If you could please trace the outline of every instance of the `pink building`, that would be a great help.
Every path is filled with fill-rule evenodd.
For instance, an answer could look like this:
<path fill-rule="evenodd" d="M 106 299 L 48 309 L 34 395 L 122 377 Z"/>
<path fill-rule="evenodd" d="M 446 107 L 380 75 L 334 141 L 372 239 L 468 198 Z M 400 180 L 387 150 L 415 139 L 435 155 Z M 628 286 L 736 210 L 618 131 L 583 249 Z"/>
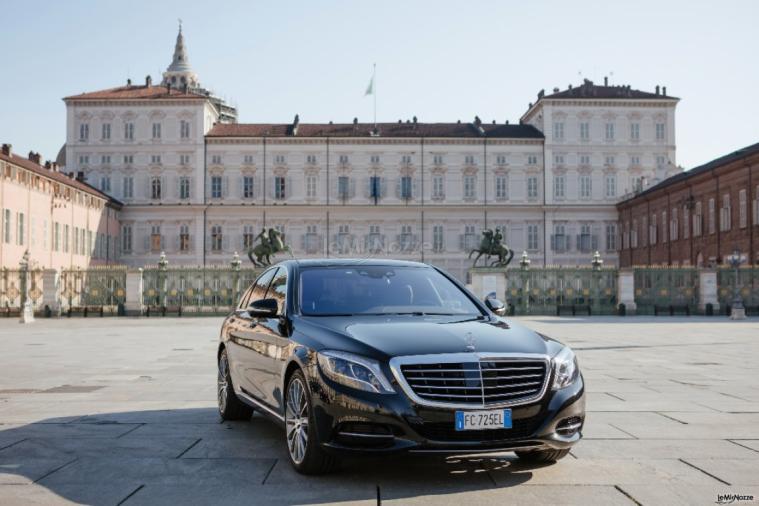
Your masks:
<path fill-rule="evenodd" d="M 17 269 L 25 251 L 29 250 L 32 269 L 43 268 L 63 269 L 75 267 L 85 268 L 94 265 L 109 265 L 115 263 L 118 256 L 119 214 L 122 204 L 87 184 L 59 171 L 56 163 L 46 162 L 42 166 L 39 153 L 30 152 L 27 158 L 13 154 L 11 144 L 3 144 L 0 154 L 0 266 L 9 269 Z"/>

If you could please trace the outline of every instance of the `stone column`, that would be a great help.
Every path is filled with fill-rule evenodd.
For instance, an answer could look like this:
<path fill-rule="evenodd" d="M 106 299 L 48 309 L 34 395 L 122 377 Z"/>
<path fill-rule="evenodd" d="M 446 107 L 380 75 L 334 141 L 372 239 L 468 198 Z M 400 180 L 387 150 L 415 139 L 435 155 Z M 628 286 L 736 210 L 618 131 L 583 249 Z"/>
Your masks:
<path fill-rule="evenodd" d="M 504 302 L 507 288 L 506 275 L 505 269 L 501 268 L 489 268 L 484 267 L 480 268 L 474 268 L 470 269 L 471 279 L 471 291 L 478 299 L 482 300 L 490 295 Z"/>
<path fill-rule="evenodd" d="M 619 269 L 617 287 L 618 291 L 617 296 L 618 304 L 625 304 L 626 314 L 629 315 L 635 315 L 637 307 L 635 301 L 634 271 L 631 269 Z"/>
<path fill-rule="evenodd" d="M 60 316 L 61 311 L 60 296 L 60 273 L 55 269 L 44 269 L 42 275 L 42 288 L 43 292 L 42 307 L 49 307 L 53 316 Z"/>
<path fill-rule="evenodd" d="M 143 301 L 143 271 L 142 267 L 137 269 L 128 269 L 126 277 L 126 299 L 125 308 L 127 316 L 141 316 L 144 308 Z"/>
<path fill-rule="evenodd" d="M 715 269 L 703 269 L 699 271 L 699 277 L 698 308 L 701 313 L 705 312 L 707 304 L 712 304 L 714 313 L 715 315 L 719 313 L 719 304 L 717 292 L 717 274 Z"/>

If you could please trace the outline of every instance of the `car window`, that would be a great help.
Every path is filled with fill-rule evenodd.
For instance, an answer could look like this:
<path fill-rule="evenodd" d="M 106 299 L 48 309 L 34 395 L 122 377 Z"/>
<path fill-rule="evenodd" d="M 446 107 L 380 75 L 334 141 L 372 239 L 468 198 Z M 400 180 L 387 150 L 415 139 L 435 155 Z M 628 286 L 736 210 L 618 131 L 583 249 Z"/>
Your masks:
<path fill-rule="evenodd" d="M 239 309 L 243 309 L 247 308 L 251 294 L 255 285 L 256 284 L 252 284 L 244 293 L 240 299 L 238 306 Z"/>
<path fill-rule="evenodd" d="M 273 298 L 277 300 L 278 306 L 278 314 L 284 314 L 286 298 L 287 284 L 287 269 L 283 267 L 280 267 L 273 279 L 269 287 L 266 298 Z"/>
<path fill-rule="evenodd" d="M 306 315 L 355 314 L 408 314 L 417 313 L 458 315 L 462 314 L 475 315 L 481 314 L 480 310 L 462 290 L 437 270 L 427 267 L 361 266 L 314 267 L 302 270 L 299 276 L 300 309 Z"/>
<path fill-rule="evenodd" d="M 268 270 L 257 279 L 254 283 L 250 298 L 247 302 L 248 305 L 253 302 L 265 298 L 270 283 L 278 268 L 273 268 Z"/>

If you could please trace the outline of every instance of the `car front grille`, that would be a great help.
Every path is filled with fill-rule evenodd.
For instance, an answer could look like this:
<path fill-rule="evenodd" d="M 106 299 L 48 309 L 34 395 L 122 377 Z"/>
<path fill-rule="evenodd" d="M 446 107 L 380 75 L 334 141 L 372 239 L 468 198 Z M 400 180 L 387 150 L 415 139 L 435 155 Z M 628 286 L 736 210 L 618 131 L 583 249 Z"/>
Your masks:
<path fill-rule="evenodd" d="M 534 417 L 513 420 L 511 429 L 498 429 L 476 430 L 457 431 L 453 419 L 446 422 L 426 422 L 418 424 L 412 424 L 412 428 L 421 436 L 432 441 L 449 442 L 463 442 L 467 441 L 488 442 L 497 442 L 529 438 L 539 427 L 544 418 L 543 416 L 532 416 Z"/>
<path fill-rule="evenodd" d="M 400 370 L 408 386 L 424 404 L 449 404 L 470 407 L 524 404 L 540 398 L 548 378 L 548 361 L 543 359 L 509 358 L 486 358 L 469 362 L 407 363 L 401 365 Z"/>

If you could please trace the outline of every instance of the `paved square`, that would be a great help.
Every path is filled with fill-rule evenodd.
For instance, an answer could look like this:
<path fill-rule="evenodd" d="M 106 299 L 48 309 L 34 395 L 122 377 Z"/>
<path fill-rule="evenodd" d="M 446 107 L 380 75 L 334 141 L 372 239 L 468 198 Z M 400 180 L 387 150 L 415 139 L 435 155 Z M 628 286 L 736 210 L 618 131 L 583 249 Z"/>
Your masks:
<path fill-rule="evenodd" d="M 301 477 L 287 463 L 282 433 L 274 424 L 256 415 L 250 423 L 220 423 L 215 404 L 215 351 L 221 318 L 116 319 L 112 318 L 41 320 L 23 327 L 13 319 L 0 319 L 0 504 L 319 504 L 392 504 L 623 504 L 714 504 L 720 494 L 759 495 L 759 322 L 732 322 L 722 318 L 566 318 L 536 317 L 517 319 L 546 334 L 562 339 L 577 351 L 588 389 L 588 416 L 583 441 L 560 463 L 542 467 L 521 465 L 512 455 L 447 459 L 398 457 L 350 461 L 340 473 L 325 477 Z"/>

